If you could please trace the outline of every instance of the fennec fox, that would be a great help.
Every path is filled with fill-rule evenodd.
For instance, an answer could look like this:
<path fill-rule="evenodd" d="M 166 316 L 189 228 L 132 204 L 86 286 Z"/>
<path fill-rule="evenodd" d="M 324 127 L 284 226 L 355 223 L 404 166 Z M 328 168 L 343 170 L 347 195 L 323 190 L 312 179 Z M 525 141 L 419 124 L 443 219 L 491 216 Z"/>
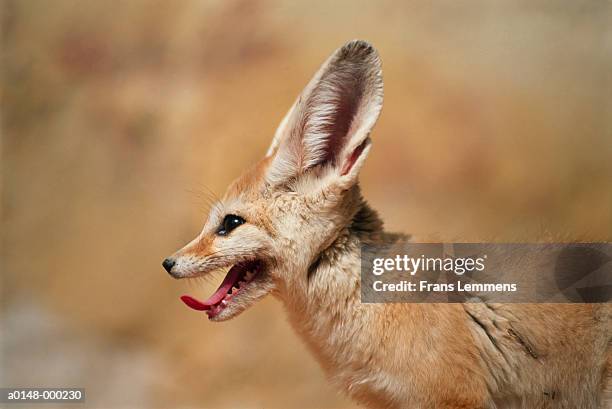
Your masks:
<path fill-rule="evenodd" d="M 353 399 L 370 408 L 608 408 L 604 395 L 610 384 L 610 304 L 410 304 L 361 304 L 360 299 L 360 247 L 365 244 L 381 244 L 407 240 L 406 236 L 384 232 L 382 222 L 361 196 L 357 178 L 371 147 L 370 133 L 380 113 L 383 100 L 383 83 L 378 52 L 365 41 L 351 41 L 332 54 L 317 72 L 282 121 L 264 158 L 229 186 L 222 200 L 214 205 L 199 236 L 162 263 L 174 278 L 196 277 L 221 269 L 230 269 L 218 290 L 205 302 L 186 296 L 181 299 L 193 309 L 205 311 L 211 321 L 223 321 L 234 317 L 271 292 L 284 304 L 291 323 L 331 379 Z"/>

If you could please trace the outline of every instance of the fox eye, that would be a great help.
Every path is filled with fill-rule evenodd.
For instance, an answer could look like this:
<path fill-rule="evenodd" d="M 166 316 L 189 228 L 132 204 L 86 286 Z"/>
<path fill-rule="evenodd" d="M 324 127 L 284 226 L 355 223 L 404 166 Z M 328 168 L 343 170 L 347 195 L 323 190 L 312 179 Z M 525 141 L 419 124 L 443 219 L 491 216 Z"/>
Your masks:
<path fill-rule="evenodd" d="M 237 227 L 246 222 L 242 217 L 235 215 L 230 214 L 225 216 L 221 225 L 217 231 L 218 235 L 224 236 L 228 234 Z"/>

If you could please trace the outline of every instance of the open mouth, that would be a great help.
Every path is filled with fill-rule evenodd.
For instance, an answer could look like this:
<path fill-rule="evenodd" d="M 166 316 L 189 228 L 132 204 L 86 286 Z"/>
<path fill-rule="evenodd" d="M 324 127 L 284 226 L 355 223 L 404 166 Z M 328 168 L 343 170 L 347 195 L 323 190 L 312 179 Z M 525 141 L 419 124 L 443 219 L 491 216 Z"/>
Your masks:
<path fill-rule="evenodd" d="M 256 260 L 236 264 L 230 269 L 219 287 L 207 300 L 203 301 L 198 300 L 188 295 L 181 296 L 181 300 L 188 306 L 193 309 L 199 311 L 206 311 L 209 319 L 214 318 L 230 305 L 238 295 L 246 291 L 250 283 L 258 277 L 263 269 L 263 262 Z"/>

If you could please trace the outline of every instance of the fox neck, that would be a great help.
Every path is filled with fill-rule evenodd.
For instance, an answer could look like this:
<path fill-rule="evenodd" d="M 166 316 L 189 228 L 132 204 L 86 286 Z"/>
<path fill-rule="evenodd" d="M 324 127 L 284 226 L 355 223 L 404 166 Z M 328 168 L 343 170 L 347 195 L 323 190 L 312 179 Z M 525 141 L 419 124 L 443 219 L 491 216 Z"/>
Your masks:
<path fill-rule="evenodd" d="M 342 230 L 330 246 L 320 253 L 307 270 L 295 275 L 297 280 L 283 285 L 279 295 L 287 310 L 291 324 L 306 343 L 328 374 L 338 373 L 338 366 L 348 365 L 366 351 L 356 351 L 356 345 L 363 345 L 371 335 L 368 326 L 380 306 L 371 304 L 366 308 L 361 302 L 360 257 L 362 245 L 396 241 L 404 236 L 384 232 L 382 222 L 378 216 L 360 196 L 357 209 L 353 217 Z"/>

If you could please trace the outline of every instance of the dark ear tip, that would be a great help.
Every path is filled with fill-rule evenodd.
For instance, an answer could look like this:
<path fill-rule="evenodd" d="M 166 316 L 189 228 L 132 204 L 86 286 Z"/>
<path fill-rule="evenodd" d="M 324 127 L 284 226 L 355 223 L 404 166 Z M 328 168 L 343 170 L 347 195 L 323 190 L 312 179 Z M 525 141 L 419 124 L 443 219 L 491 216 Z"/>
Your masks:
<path fill-rule="evenodd" d="M 377 54 L 376 49 L 368 42 L 363 40 L 355 39 L 346 43 L 341 49 L 341 53 L 345 56 L 356 56 L 366 57 Z"/>

